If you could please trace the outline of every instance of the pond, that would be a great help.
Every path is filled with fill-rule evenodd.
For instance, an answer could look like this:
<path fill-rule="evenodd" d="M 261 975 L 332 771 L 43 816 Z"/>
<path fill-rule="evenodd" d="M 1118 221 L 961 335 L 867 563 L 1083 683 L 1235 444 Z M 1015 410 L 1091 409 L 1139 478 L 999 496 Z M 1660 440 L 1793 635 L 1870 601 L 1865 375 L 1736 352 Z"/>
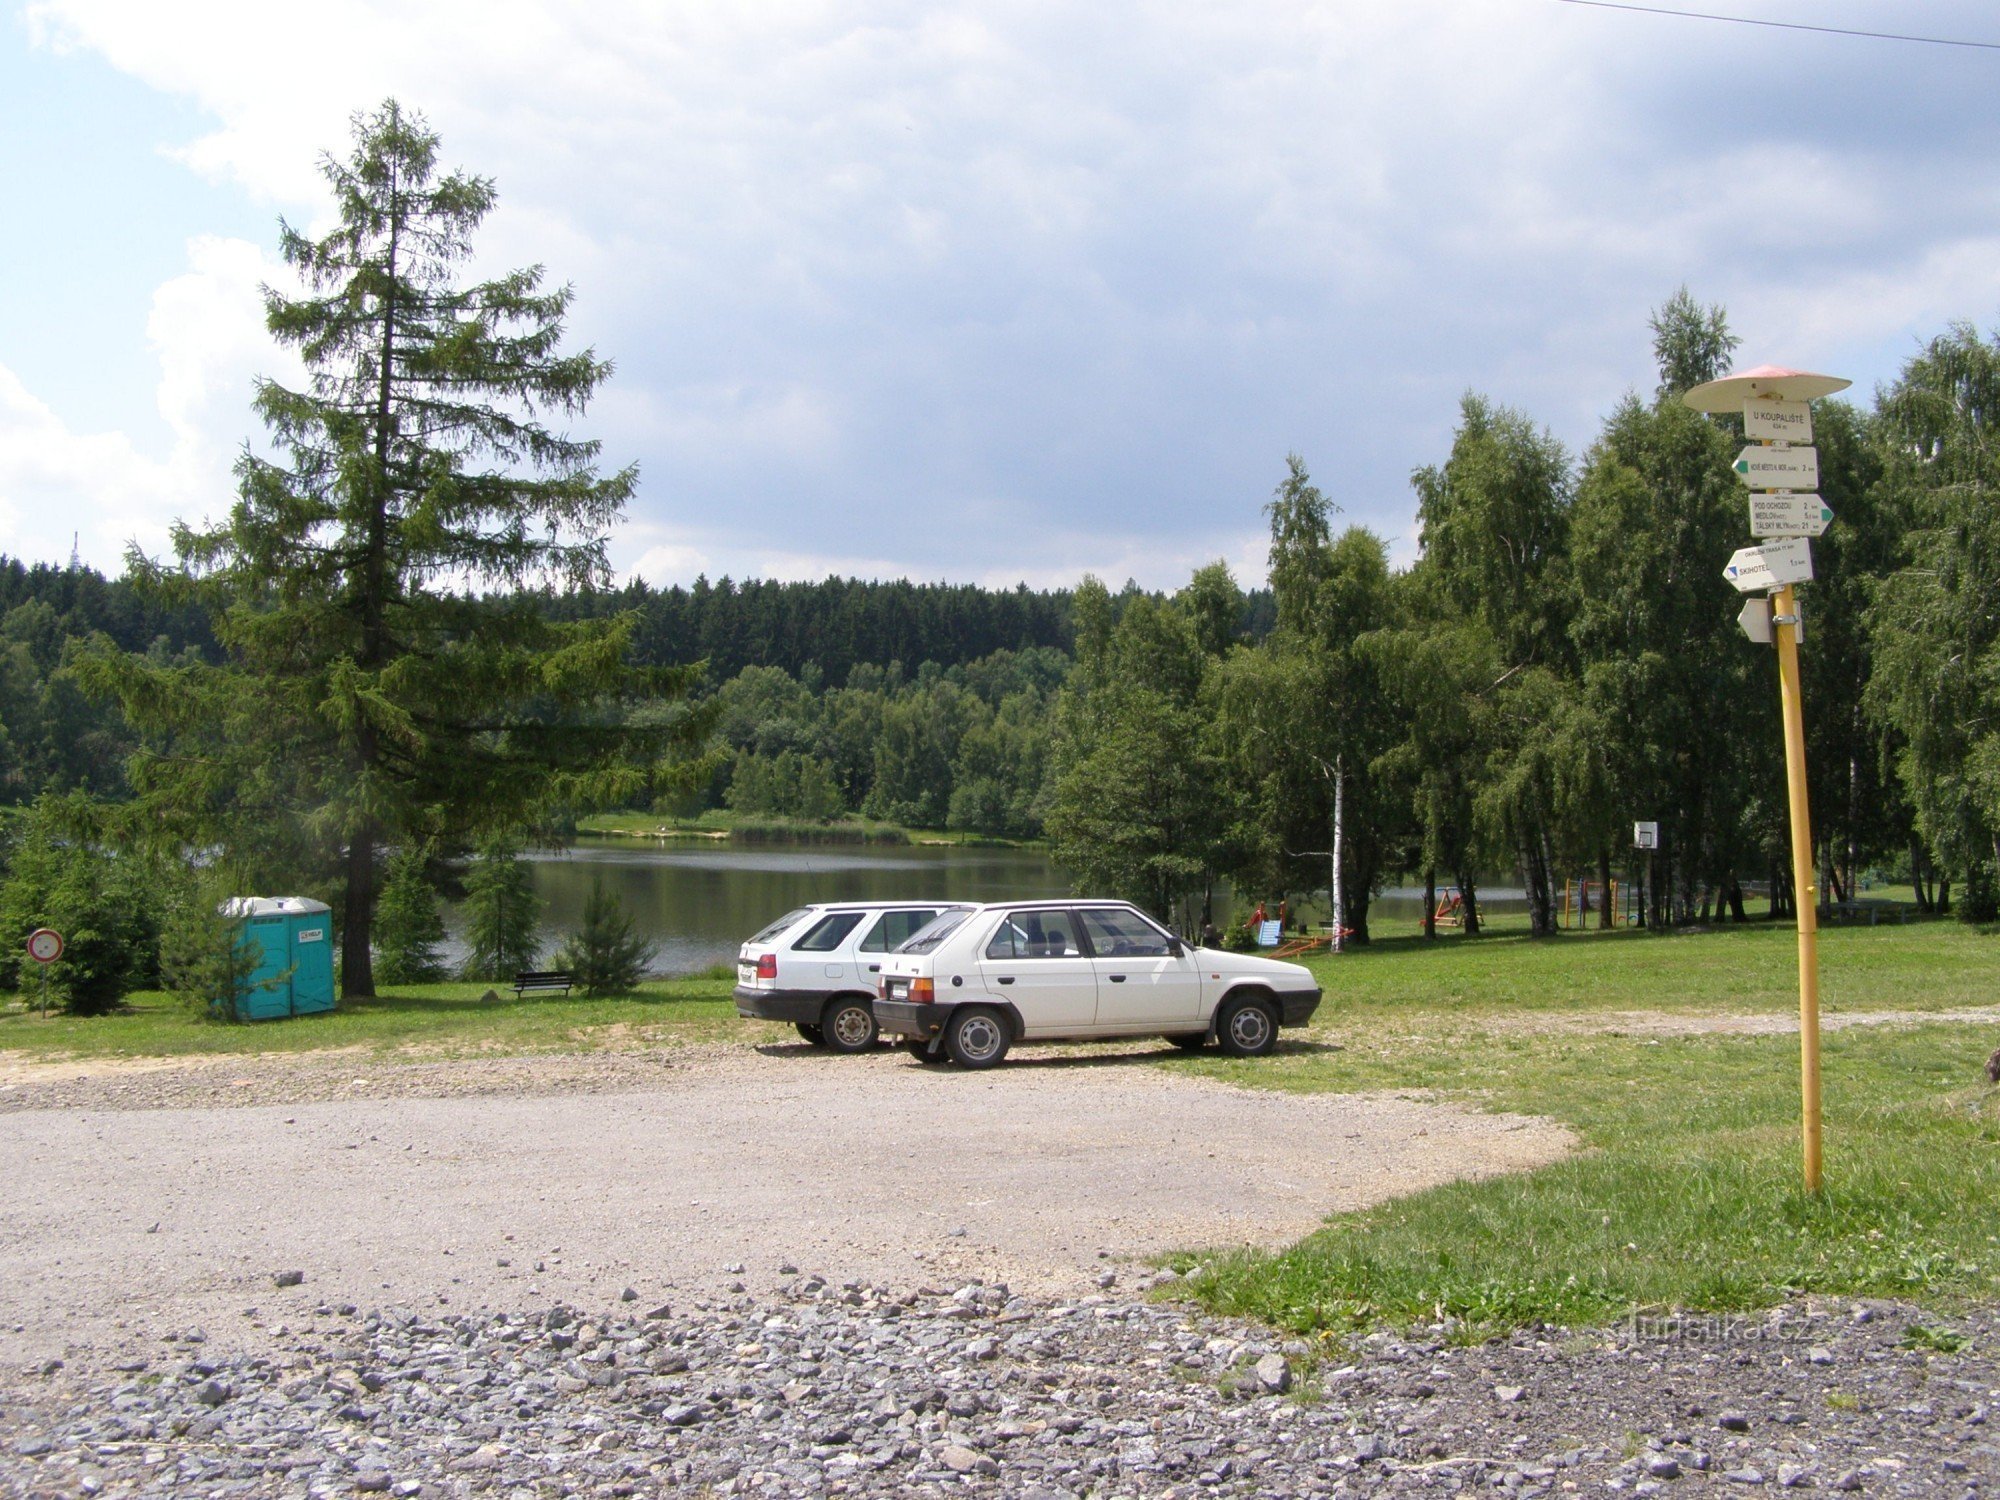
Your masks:
<path fill-rule="evenodd" d="M 594 880 L 618 895 L 639 930 L 657 949 L 651 968 L 658 974 L 690 973 L 733 960 L 741 943 L 769 921 L 794 907 L 823 901 L 927 899 L 987 901 L 1069 895 L 1070 879 L 1042 850 L 951 845 L 839 845 L 584 837 L 566 850 L 529 857 L 541 906 L 543 962 L 579 923 Z M 1416 919 L 1422 913 L 1423 891 L 1419 888 L 1385 890 L 1370 908 L 1377 916 Z M 1482 908 L 1491 913 L 1524 907 L 1520 891 L 1482 891 Z M 454 968 L 464 957 L 457 911 L 447 911 L 447 954 Z M 1216 918 L 1226 923 L 1231 905 L 1226 891 L 1217 891 Z M 1309 901 L 1303 909 L 1307 921 L 1325 920 Z"/>

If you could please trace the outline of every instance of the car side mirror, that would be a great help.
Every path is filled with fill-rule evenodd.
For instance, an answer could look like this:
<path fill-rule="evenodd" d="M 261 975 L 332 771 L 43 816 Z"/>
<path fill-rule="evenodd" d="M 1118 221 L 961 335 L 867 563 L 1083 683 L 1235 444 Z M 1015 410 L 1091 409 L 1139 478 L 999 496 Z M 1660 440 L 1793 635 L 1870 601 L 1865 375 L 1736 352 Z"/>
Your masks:
<path fill-rule="evenodd" d="M 1170 936 L 1169 940 L 1168 949 L 1171 956 L 1178 959 L 1185 955 L 1185 946 L 1179 938 Z"/>

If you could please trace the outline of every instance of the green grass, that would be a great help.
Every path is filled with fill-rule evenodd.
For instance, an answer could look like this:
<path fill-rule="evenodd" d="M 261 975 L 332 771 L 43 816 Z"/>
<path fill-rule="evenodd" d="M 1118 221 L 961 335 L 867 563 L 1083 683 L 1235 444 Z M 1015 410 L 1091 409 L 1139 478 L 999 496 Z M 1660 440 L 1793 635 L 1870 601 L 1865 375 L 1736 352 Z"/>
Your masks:
<path fill-rule="evenodd" d="M 174 1056 L 358 1049 L 374 1052 L 417 1050 L 436 1055 L 570 1050 L 646 1044 L 762 1041 L 791 1038 L 791 1029 L 739 1020 L 730 999 L 731 978 L 703 977 L 649 981 L 633 996 L 614 998 L 514 997 L 510 989 L 497 986 L 498 1002 L 480 1003 L 489 985 L 463 982 L 401 987 L 372 1000 L 343 1000 L 334 1012 L 271 1022 L 232 1024 L 201 1020 L 167 996 L 145 992 L 129 997 L 127 1010 L 103 1018 L 42 1017 L 20 1001 L 0 1013 L 0 1053 L 26 1058 Z"/>
<path fill-rule="evenodd" d="M 1692 931 L 1655 933 L 1639 930 L 1563 934 L 1552 940 L 1531 941 L 1523 918 L 1503 918 L 1491 932 L 1472 939 L 1454 933 L 1426 942 L 1414 922 L 1384 922 L 1376 941 L 1338 956 L 1320 955 L 1306 960 L 1327 992 L 1322 1014 L 1383 1014 L 1429 1025 L 1441 1020 L 1500 1012 L 1656 1010 L 1665 1011 L 1796 1012 L 1798 988 L 1796 932 L 1789 922 L 1756 921 Z M 1945 919 L 1897 925 L 1831 927 L 1819 933 L 1822 1011 L 1958 1009 L 2000 1003 L 1991 977 L 2000 954 L 1992 936 Z"/>
<path fill-rule="evenodd" d="M 1179 1257 L 1191 1293 L 1211 1307 L 1310 1333 L 1449 1320 L 1470 1337 L 1535 1321 L 1590 1325 L 1646 1308 L 1724 1310 L 1763 1307 L 1800 1292 L 1944 1299 L 2000 1295 L 2000 1100 L 1980 1070 L 1996 1038 L 1990 1029 L 1960 1024 L 1855 1028 L 1824 1039 L 1826 1190 L 1814 1197 L 1801 1188 L 1797 1038 L 1712 1035 L 1653 1039 L 1438 1027 L 1432 1037 L 1358 1018 L 1334 1031 L 1342 1050 L 1307 1041 L 1262 1066 L 1204 1058 L 1179 1063 L 1246 1086 L 1316 1093 L 1416 1088 L 1490 1108 L 1557 1118 L 1577 1132 L 1583 1151 L 1532 1173 L 1447 1185 L 1342 1216 L 1282 1253 L 1239 1251 Z"/>

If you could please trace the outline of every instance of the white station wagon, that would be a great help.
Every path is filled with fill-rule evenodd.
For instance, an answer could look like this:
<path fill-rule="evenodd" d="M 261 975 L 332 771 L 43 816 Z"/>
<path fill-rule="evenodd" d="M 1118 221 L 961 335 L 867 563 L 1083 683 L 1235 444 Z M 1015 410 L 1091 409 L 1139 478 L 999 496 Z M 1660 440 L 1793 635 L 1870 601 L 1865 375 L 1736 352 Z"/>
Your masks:
<path fill-rule="evenodd" d="M 884 956 L 944 912 L 970 908 L 940 900 L 882 903 L 854 902 L 819 904 L 798 908 L 770 923 L 740 947 L 734 999 L 741 1017 L 791 1022 L 806 1041 L 835 1052 L 852 1053 L 872 1048 L 878 1038 L 873 1008 Z"/>
<path fill-rule="evenodd" d="M 1187 945 L 1128 904 L 1101 899 L 991 904 L 945 913 L 884 959 L 874 1015 L 881 1032 L 898 1037 L 921 1057 L 977 1069 L 997 1066 L 1014 1043 L 1160 1035 L 1189 1050 L 1214 1042 L 1234 1056 L 1260 1056 L 1274 1048 L 1279 1027 L 1306 1024 L 1322 997 L 1311 971 L 1298 964 Z"/>

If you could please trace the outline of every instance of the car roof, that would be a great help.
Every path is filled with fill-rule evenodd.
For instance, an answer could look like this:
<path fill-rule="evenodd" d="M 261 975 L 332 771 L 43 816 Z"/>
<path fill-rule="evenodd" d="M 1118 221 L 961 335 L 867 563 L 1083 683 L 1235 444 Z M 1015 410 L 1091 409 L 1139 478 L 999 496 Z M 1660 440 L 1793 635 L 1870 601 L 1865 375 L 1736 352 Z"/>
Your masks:
<path fill-rule="evenodd" d="M 970 910 L 976 908 L 977 903 L 961 900 L 956 901 L 921 897 L 894 901 L 842 901 L 810 903 L 799 909 L 807 913 L 826 912 L 856 912 L 901 910 L 915 907 Z"/>
<path fill-rule="evenodd" d="M 1132 903 L 1116 898 L 1084 897 L 1040 898 L 1028 900 L 988 902 L 976 907 L 977 911 L 1066 909 L 1074 907 L 1116 907 L 1137 910 Z"/>

